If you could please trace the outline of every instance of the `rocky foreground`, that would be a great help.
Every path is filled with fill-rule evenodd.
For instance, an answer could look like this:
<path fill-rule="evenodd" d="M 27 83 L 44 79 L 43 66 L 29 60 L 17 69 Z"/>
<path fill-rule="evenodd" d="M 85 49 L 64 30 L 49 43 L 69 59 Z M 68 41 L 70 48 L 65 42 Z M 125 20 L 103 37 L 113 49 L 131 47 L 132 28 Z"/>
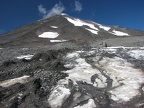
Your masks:
<path fill-rule="evenodd" d="M 106 48 L 91 48 L 75 49 L 71 50 L 66 48 L 58 50 L 39 49 L 20 48 L 0 49 L 1 56 L 0 59 L 1 60 L 0 65 L 0 108 L 143 108 L 144 106 L 144 47 L 108 47 Z"/>

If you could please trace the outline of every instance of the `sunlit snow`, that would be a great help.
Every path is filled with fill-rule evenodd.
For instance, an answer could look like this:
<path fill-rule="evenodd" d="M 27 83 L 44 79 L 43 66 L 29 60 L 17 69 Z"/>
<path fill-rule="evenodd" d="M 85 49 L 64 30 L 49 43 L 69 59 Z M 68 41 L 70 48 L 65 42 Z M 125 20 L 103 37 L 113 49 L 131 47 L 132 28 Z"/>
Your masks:
<path fill-rule="evenodd" d="M 106 30 L 104 31 L 108 31 L 112 28 L 98 24 L 99 26 L 99 28 Z"/>
<path fill-rule="evenodd" d="M 64 42 L 68 40 L 66 40 L 50 40 L 50 42 Z"/>
<path fill-rule="evenodd" d="M 98 34 L 98 31 L 86 28 L 84 28 L 94 34 Z"/>
<path fill-rule="evenodd" d="M 35 55 L 29 55 L 31 54 L 27 55 L 22 55 L 17 57 L 17 59 L 24 59 L 29 60 Z"/>
<path fill-rule="evenodd" d="M 53 28 L 59 28 L 56 26 L 50 26 Z"/>
<path fill-rule="evenodd" d="M 62 103 L 68 98 L 70 94 L 71 94 L 69 89 L 68 89 L 63 85 L 59 85 L 53 89 L 55 90 L 53 91 L 52 91 L 49 97 L 48 101 L 51 107 L 54 108 L 61 108 Z"/>
<path fill-rule="evenodd" d="M 117 36 L 129 36 L 129 34 L 119 31 L 114 30 L 111 32 L 109 32 Z"/>
<path fill-rule="evenodd" d="M 79 19 L 72 19 L 68 17 L 65 18 L 68 20 L 68 21 L 76 26 L 84 26 L 85 25 L 91 28 L 91 29 L 98 30 L 100 30 L 93 25 L 93 24 L 82 21 Z"/>
<path fill-rule="evenodd" d="M 41 38 L 56 38 L 60 35 L 56 32 L 45 32 L 40 35 L 38 36 Z"/>

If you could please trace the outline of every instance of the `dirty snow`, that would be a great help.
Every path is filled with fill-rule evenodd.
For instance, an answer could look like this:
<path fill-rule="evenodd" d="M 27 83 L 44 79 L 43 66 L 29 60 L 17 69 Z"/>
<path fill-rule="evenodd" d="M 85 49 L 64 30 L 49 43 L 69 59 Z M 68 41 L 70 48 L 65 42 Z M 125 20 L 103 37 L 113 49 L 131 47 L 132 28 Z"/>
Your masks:
<path fill-rule="evenodd" d="M 45 32 L 40 35 L 37 37 L 44 38 L 56 38 L 60 35 L 56 32 Z"/>
<path fill-rule="evenodd" d="M 50 40 L 50 42 L 64 42 L 68 40 L 66 40 Z"/>
<path fill-rule="evenodd" d="M 143 58 L 144 60 L 144 50 L 130 50 L 128 53 L 130 56 L 136 59 L 142 60 Z"/>
<path fill-rule="evenodd" d="M 31 54 L 27 55 L 22 55 L 15 58 L 19 59 L 24 59 L 29 60 L 35 55 L 29 55 Z"/>
<path fill-rule="evenodd" d="M 109 76 L 113 81 L 112 86 L 109 92 L 111 95 L 111 99 L 112 99 L 117 102 L 121 103 L 130 101 L 133 97 L 140 95 L 140 93 L 139 89 L 140 89 L 144 90 L 141 86 L 142 83 L 143 85 L 144 79 L 144 74 L 141 69 L 135 69 L 133 65 L 122 58 L 116 56 L 112 58 L 107 57 L 103 57 L 98 63 L 98 61 L 101 56 L 92 57 L 93 62 L 95 66 L 102 69 L 105 74 L 104 76 L 97 68 L 93 68 L 90 64 L 86 62 L 85 58 L 81 58 L 80 55 L 87 52 L 88 54 L 88 51 L 73 51 L 75 52 L 68 53 L 65 58 L 66 59 L 68 60 L 64 66 L 70 69 L 71 70 L 63 71 L 63 72 L 68 74 L 69 76 L 64 79 L 59 80 L 57 84 L 59 84 L 53 90 L 48 100 L 53 108 L 60 108 L 63 102 L 68 98 L 70 94 L 69 89 L 65 88 L 64 84 L 68 85 L 68 80 L 70 79 L 72 80 L 74 85 L 77 85 L 77 81 L 82 81 L 92 85 L 100 88 L 104 88 L 108 86 L 106 82 L 107 80 L 106 76 Z M 77 106 L 73 108 L 94 108 L 96 107 L 92 99 L 89 99 L 88 103 L 83 105 L 84 106 Z M 111 47 L 107 48 L 101 49 L 111 53 L 116 53 L 118 48 L 120 48 L 121 47 L 116 47 L 110 48 Z M 96 74 L 100 77 L 96 78 L 94 84 L 91 81 L 91 77 Z M 81 96 L 81 93 L 75 93 L 73 97 L 74 97 L 74 100 Z M 93 54 L 98 49 L 93 49 L 91 54 Z"/>
<path fill-rule="evenodd" d="M 76 26 L 84 26 L 85 25 L 91 28 L 91 29 L 98 30 L 100 30 L 93 25 L 93 24 L 85 22 L 79 19 L 72 19 L 68 17 L 65 18 L 68 20 L 68 21 Z"/>
<path fill-rule="evenodd" d="M 64 72 L 70 75 L 66 78 L 68 80 L 69 79 L 73 80 L 74 84 L 76 84 L 76 81 L 83 81 L 89 83 L 87 84 L 92 84 L 91 79 L 91 78 L 94 74 L 98 74 L 101 79 L 102 77 L 103 81 L 103 83 L 100 79 L 96 79 L 98 80 L 96 81 L 98 85 L 97 86 L 99 87 L 106 87 L 106 83 L 104 82 L 106 82 L 106 78 L 100 73 L 98 69 L 91 68 L 93 67 L 84 60 L 86 59 L 80 58 L 79 59 L 79 54 L 78 52 L 74 52 L 72 53 L 67 55 L 68 58 L 76 61 L 73 63 L 69 63 L 64 66 L 67 67 L 67 68 L 71 66 L 71 67 L 75 67 L 72 69 Z M 95 87 L 96 85 L 95 83 L 94 85 Z"/>
<path fill-rule="evenodd" d="M 109 32 L 117 36 L 129 36 L 129 34 L 119 31 L 114 30 L 111 32 Z"/>
<path fill-rule="evenodd" d="M 105 69 L 109 75 L 113 80 L 114 81 L 113 83 L 113 87 L 117 87 L 116 88 L 111 90 L 110 93 L 114 94 L 112 95 L 112 99 L 115 101 L 123 102 L 123 101 L 127 102 L 128 101 L 139 94 L 140 93 L 139 91 L 139 87 L 140 89 L 141 85 L 144 81 L 144 76 L 143 72 L 139 69 L 135 69 L 132 64 L 129 63 L 125 60 L 121 58 L 117 57 L 111 58 L 106 57 L 100 62 L 98 63 L 102 66 L 101 67 Z"/>
<path fill-rule="evenodd" d="M 87 104 L 85 104 L 81 106 L 80 105 L 73 108 L 96 108 L 96 106 L 93 99 L 89 99 Z"/>
<path fill-rule="evenodd" d="M 98 31 L 86 28 L 84 28 L 94 34 L 98 34 Z"/>
<path fill-rule="evenodd" d="M 56 26 L 50 26 L 53 28 L 59 28 Z"/>
<path fill-rule="evenodd" d="M 54 89 L 51 93 L 48 100 L 49 103 L 52 108 L 61 108 L 62 104 L 69 96 L 71 94 L 69 89 L 68 89 L 63 85 L 58 85 L 58 86 L 54 88 Z"/>
<path fill-rule="evenodd" d="M 29 78 L 31 77 L 26 75 L 24 76 L 12 79 L 10 79 L 0 82 L 0 86 L 4 87 L 8 87 L 17 83 L 19 83 L 23 84 L 27 83 Z"/>
<path fill-rule="evenodd" d="M 106 57 L 108 58 L 104 58 L 99 62 L 100 64 L 95 63 L 97 67 L 102 67 L 105 71 L 106 69 L 106 74 L 110 76 L 113 80 L 113 87 L 117 87 L 109 92 L 115 95 L 112 95 L 112 99 L 115 101 L 123 102 L 123 101 L 127 102 L 128 101 L 139 94 L 139 89 L 141 85 L 144 81 L 144 75 L 140 69 L 135 69 L 132 64 L 128 63 L 127 61 L 123 59 L 118 57 L 110 58 Z M 98 85 L 94 84 L 94 86 L 102 87 L 106 87 L 106 79 L 99 71 L 99 70 L 92 68 L 91 65 L 86 62 L 85 59 L 81 58 L 79 58 L 78 53 L 75 52 L 71 54 L 72 55 L 68 54 L 68 57 L 73 57 L 69 59 L 73 59 L 75 55 L 75 60 L 76 64 L 72 64 L 74 65 L 74 68 L 65 72 L 69 74 L 69 75 L 68 79 L 72 79 L 76 85 L 75 81 L 82 81 L 92 84 L 90 78 L 91 80 L 91 76 L 95 74 L 98 74 L 101 79 L 102 80 L 96 79 L 96 81 Z M 112 49 L 108 48 L 107 51 L 109 52 L 116 53 L 116 49 Z M 124 93 L 127 92 L 127 94 Z M 122 84 L 124 85 L 121 85 Z"/>

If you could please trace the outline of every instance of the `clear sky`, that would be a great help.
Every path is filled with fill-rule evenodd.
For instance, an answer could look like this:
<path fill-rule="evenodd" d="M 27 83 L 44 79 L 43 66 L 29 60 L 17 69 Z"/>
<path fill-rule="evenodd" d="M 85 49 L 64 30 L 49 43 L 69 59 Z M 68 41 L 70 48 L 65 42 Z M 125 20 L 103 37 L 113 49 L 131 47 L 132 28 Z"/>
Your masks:
<path fill-rule="evenodd" d="M 3 33 L 18 27 L 25 24 L 41 19 L 45 17 L 49 17 L 53 15 L 62 13 L 66 13 L 71 16 L 89 20 L 92 20 L 98 23 L 104 24 L 107 25 L 118 25 L 122 27 L 125 27 L 139 29 L 144 30 L 144 0 L 0 0 L 0 33 Z"/>

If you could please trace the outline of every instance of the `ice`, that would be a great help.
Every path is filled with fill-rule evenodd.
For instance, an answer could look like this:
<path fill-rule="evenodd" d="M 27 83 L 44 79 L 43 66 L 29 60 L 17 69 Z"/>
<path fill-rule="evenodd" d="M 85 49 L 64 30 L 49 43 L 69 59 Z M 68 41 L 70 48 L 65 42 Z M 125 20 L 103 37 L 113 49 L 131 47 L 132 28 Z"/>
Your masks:
<path fill-rule="evenodd" d="M 49 97 L 48 101 L 51 107 L 52 108 L 61 108 L 62 105 L 64 101 L 68 98 L 71 93 L 69 89 L 68 90 L 65 86 L 61 85 L 57 85 L 59 86 L 55 87 Z"/>
<path fill-rule="evenodd" d="M 22 55 L 17 57 L 17 59 L 24 59 L 29 60 L 35 55 L 29 55 L 31 54 L 27 55 Z"/>
<path fill-rule="evenodd" d="M 98 34 L 98 31 L 86 28 L 86 30 L 87 30 L 94 34 Z"/>
<path fill-rule="evenodd" d="M 40 35 L 37 37 L 44 38 L 56 38 L 60 35 L 56 32 L 45 32 Z"/>
<path fill-rule="evenodd" d="M 93 24 L 82 21 L 79 19 L 72 19 L 68 17 L 65 18 L 68 20 L 68 21 L 76 26 L 84 26 L 85 25 L 89 27 L 94 30 L 98 30 L 96 31 L 100 30 L 93 25 Z"/>
<path fill-rule="evenodd" d="M 93 99 L 89 99 L 87 104 L 85 104 L 81 106 L 80 105 L 73 108 L 96 108 L 96 107 L 95 103 Z"/>
<path fill-rule="evenodd" d="M 64 42 L 68 40 L 66 40 L 50 40 L 50 42 Z"/>
<path fill-rule="evenodd" d="M 0 82 L 0 86 L 4 87 L 8 87 L 17 83 L 25 84 L 26 83 L 30 80 L 27 80 L 31 77 L 26 75 L 24 76 L 12 79 L 10 79 Z"/>
<path fill-rule="evenodd" d="M 109 32 L 117 36 L 129 36 L 129 34 L 119 31 L 114 30 L 111 32 Z"/>
<path fill-rule="evenodd" d="M 53 28 L 59 28 L 56 26 L 50 26 Z"/>

